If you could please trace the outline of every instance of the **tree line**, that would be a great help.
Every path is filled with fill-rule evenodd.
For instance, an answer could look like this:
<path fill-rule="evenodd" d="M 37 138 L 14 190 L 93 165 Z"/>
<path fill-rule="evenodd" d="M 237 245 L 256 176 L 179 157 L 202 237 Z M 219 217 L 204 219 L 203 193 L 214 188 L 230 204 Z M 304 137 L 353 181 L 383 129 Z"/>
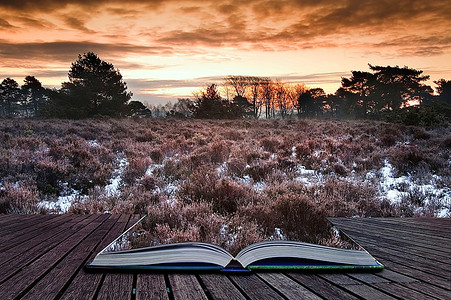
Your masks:
<path fill-rule="evenodd" d="M 0 85 L 0 115 L 4 116 L 23 117 L 35 116 L 44 117 L 69 118 L 75 119 L 99 116 L 120 117 L 137 115 L 150 115 L 150 111 L 139 101 L 131 101 L 132 93 L 127 91 L 127 86 L 122 77 L 121 73 L 110 63 L 103 61 L 95 53 L 89 52 L 82 55 L 72 64 L 68 74 L 69 81 L 63 82 L 60 89 L 52 89 L 44 88 L 39 80 L 32 76 L 27 76 L 21 88 L 14 79 L 8 78 L 4 79 Z"/>
<path fill-rule="evenodd" d="M 121 74 L 112 64 L 101 60 L 95 53 L 89 52 L 82 55 L 72 64 L 68 74 L 69 81 L 63 82 L 60 89 L 47 89 L 33 76 L 27 76 L 22 87 L 12 78 L 5 78 L 0 85 L 0 115 L 26 117 L 33 116 L 67 118 L 88 118 L 98 116 L 120 117 L 133 116 L 176 117 L 209 119 L 268 118 L 335 118 L 358 119 L 381 119 L 415 125 L 431 125 L 449 122 L 451 118 L 451 81 L 443 79 L 434 82 L 436 93 L 425 82 L 430 78 L 423 71 L 405 67 L 377 66 L 369 65 L 370 71 L 352 71 L 350 78 L 342 78 L 341 86 L 334 94 L 326 94 L 322 88 L 309 88 L 302 84 L 288 84 L 265 77 L 247 76 L 227 76 L 220 85 L 212 84 L 195 94 L 193 98 L 183 98 L 172 104 L 149 108 L 139 101 L 132 101 L 132 93 L 128 91 Z"/>
<path fill-rule="evenodd" d="M 209 85 L 206 90 L 199 93 L 192 99 L 180 99 L 172 106 L 151 108 L 152 111 L 171 116 L 203 118 L 221 118 L 225 119 L 234 118 L 288 118 L 292 117 L 305 118 L 379 119 L 390 121 L 398 121 L 411 125 L 431 125 L 445 123 L 451 121 L 451 81 L 443 79 L 434 82 L 436 86 L 436 94 L 431 87 L 423 83 L 430 78 L 421 71 L 405 67 L 377 66 L 369 65 L 371 72 L 353 71 L 351 77 L 342 79 L 341 86 L 334 94 L 326 94 L 322 88 L 309 88 L 302 84 L 290 84 L 272 80 L 268 78 L 247 76 L 228 76 L 220 87 L 215 84 Z"/>

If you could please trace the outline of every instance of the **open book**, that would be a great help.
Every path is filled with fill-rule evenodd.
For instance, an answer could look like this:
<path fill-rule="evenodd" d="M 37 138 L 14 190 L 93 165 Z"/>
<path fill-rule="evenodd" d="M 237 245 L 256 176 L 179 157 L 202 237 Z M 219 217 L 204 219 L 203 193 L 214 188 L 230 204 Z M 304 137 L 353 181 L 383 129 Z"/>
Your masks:
<path fill-rule="evenodd" d="M 221 247 L 209 243 L 193 242 L 177 243 L 147 247 L 136 247 L 136 241 L 140 237 L 132 230 L 143 219 L 141 219 L 98 254 L 91 263 L 85 266 L 89 269 L 122 269 L 175 270 L 213 270 L 234 272 L 239 271 L 282 269 L 358 269 L 379 270 L 385 267 L 360 246 L 360 250 L 344 249 L 294 241 L 276 240 L 259 242 L 248 246 L 241 250 L 235 257 Z"/>

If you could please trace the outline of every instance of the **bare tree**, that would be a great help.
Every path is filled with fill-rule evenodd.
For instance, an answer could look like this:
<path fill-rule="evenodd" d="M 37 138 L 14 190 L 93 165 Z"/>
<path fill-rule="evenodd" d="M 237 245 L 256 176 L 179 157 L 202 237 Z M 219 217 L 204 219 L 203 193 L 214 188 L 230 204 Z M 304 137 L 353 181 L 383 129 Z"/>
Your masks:
<path fill-rule="evenodd" d="M 236 96 L 243 97 L 245 96 L 246 90 L 249 85 L 250 81 L 248 76 L 244 76 L 238 75 L 239 76 L 229 75 L 225 80 L 227 85 L 228 85 L 232 86 L 235 90 L 236 94 Z"/>
<path fill-rule="evenodd" d="M 263 85 L 271 80 L 270 79 L 265 77 L 249 77 L 251 94 L 250 96 L 253 110 L 253 114 L 254 118 L 258 119 L 260 117 L 261 113 L 261 109 L 264 103 L 263 97 L 261 97 L 262 93 L 262 85 Z"/>

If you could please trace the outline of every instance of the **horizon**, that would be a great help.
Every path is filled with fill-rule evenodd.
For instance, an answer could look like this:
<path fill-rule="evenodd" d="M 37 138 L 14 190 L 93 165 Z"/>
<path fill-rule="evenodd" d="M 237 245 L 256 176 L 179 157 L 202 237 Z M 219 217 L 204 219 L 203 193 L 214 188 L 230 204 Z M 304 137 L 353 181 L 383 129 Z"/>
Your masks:
<path fill-rule="evenodd" d="M 354 0 L 334 1 L 330 0 L 316 1 L 253 1 L 127 1 L 80 1 L 72 2 L 52 0 L 38 1 L 21 0 L 12 2 L 0 2 L 0 26 L 2 33 L 0 40 L 0 79 L 11 77 L 21 84 L 26 75 L 35 76 L 45 86 L 59 88 L 66 78 L 70 67 L 78 55 L 91 51 L 120 70 L 129 90 L 133 92 L 133 99 L 152 105 L 163 104 L 181 97 L 188 97 L 209 83 L 219 83 L 227 75 L 245 75 L 269 77 L 288 83 L 302 83 L 311 88 L 319 87 L 332 94 L 341 84 L 341 77 L 350 77 L 353 70 L 369 71 L 368 64 L 387 66 L 405 66 L 423 71 L 432 78 L 426 83 L 434 87 L 433 81 L 442 78 L 451 80 L 451 33 L 447 30 L 451 25 L 448 15 L 451 5 L 450 1 L 394 1 L 388 4 Z"/>

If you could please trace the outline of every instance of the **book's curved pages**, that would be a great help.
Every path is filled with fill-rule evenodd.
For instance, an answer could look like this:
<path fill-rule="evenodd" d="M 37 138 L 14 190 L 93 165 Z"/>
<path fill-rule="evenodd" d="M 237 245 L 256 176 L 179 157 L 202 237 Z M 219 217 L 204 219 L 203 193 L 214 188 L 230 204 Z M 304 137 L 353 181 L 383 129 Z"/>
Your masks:
<path fill-rule="evenodd" d="M 89 269 L 122 269 L 175 270 L 238 271 L 282 269 L 358 269 L 379 270 L 385 267 L 363 249 L 359 250 L 344 249 L 293 241 L 276 240 L 259 242 L 248 246 L 242 250 L 234 257 L 224 249 L 213 244 L 198 242 L 187 242 L 145 247 L 134 248 L 133 238 L 137 236 L 132 230 L 144 217 L 111 243 L 96 256 L 93 261 L 86 266 Z"/>

